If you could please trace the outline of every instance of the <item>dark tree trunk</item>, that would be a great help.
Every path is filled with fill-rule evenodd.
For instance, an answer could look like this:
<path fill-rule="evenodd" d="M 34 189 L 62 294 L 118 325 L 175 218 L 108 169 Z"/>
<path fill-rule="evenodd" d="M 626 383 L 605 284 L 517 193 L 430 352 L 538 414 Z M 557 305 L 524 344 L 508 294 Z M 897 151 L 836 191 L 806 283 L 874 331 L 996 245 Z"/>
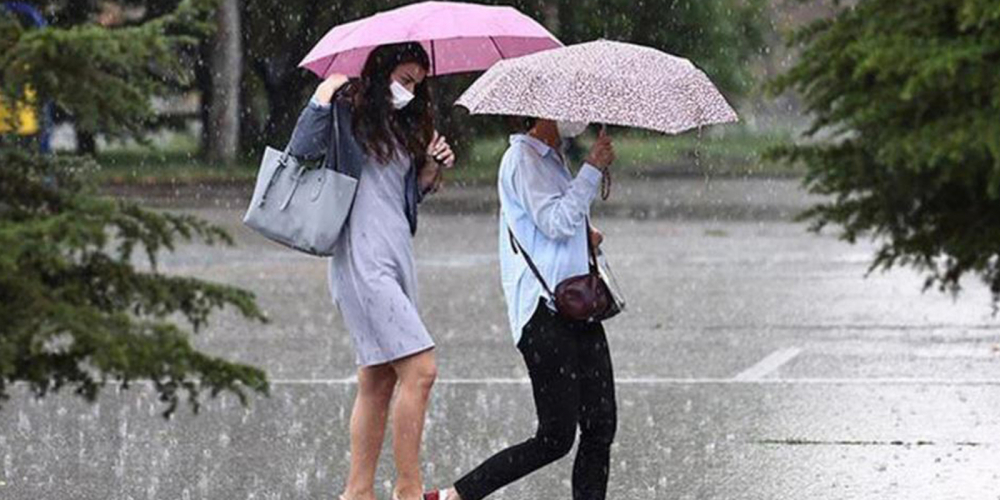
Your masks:
<path fill-rule="evenodd" d="M 273 19 L 270 30 L 301 33 L 299 36 L 283 37 L 278 40 L 280 47 L 262 46 L 259 38 L 250 38 L 250 29 L 244 31 L 244 43 L 247 48 L 245 69 L 251 78 L 245 78 L 244 85 L 252 85 L 255 92 L 263 92 L 263 102 L 251 100 L 249 95 L 244 98 L 243 107 L 245 114 L 254 114 L 253 118 L 243 124 L 248 127 L 251 121 L 254 128 L 243 130 L 244 146 L 250 151 L 257 151 L 265 145 L 281 147 L 290 134 L 307 95 L 307 89 L 319 83 L 315 76 L 297 67 L 299 60 L 325 31 L 332 26 L 324 22 L 321 28 L 316 21 L 325 16 L 324 4 L 316 2 L 293 3 L 289 5 L 300 5 L 301 11 L 295 12 L 305 21 L 295 22 L 285 16 L 286 7 L 272 4 L 270 9 L 261 10 L 259 5 L 254 11 L 248 2 L 243 4 L 244 18 L 249 23 L 264 21 L 269 16 Z M 348 7 L 351 2 L 343 1 L 338 6 L 341 11 Z"/>
<path fill-rule="evenodd" d="M 87 154 L 91 155 L 96 154 L 97 150 L 96 143 L 96 138 L 93 133 L 85 131 L 77 130 L 76 134 L 77 142 L 76 150 L 78 154 Z"/>
<path fill-rule="evenodd" d="M 258 66 L 260 75 L 267 95 L 268 111 L 268 116 L 261 133 L 266 142 L 282 145 L 293 128 L 303 105 L 303 96 L 307 87 L 311 84 L 315 84 L 315 78 L 308 78 L 297 69 L 287 70 L 289 63 L 272 60 L 264 62 Z M 290 67 L 296 66 L 292 62 Z"/>
<path fill-rule="evenodd" d="M 235 160 L 239 144 L 240 85 L 242 73 L 242 53 L 239 0 L 222 0 L 216 13 L 217 29 L 210 44 L 210 53 L 209 66 L 211 85 L 210 97 L 207 107 L 208 120 L 205 124 L 207 143 L 207 156 L 210 161 L 230 163 Z"/>
<path fill-rule="evenodd" d="M 206 62 L 210 59 L 211 45 L 207 42 L 203 42 L 198 47 L 199 54 L 195 66 L 195 84 L 200 96 L 199 111 L 199 120 L 202 125 L 201 129 L 200 146 L 200 156 L 207 158 L 211 140 L 209 135 L 210 131 L 210 116 L 209 111 L 211 107 L 212 99 L 212 80 L 209 66 Z"/>

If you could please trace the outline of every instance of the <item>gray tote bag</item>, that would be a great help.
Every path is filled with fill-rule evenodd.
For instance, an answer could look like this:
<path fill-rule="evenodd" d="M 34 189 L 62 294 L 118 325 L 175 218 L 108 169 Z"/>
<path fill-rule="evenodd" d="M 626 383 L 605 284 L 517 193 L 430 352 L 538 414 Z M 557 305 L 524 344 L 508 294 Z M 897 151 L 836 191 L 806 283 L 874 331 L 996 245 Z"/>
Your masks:
<path fill-rule="evenodd" d="M 359 180 L 336 170 L 341 167 L 332 154 L 339 156 L 339 130 L 335 105 L 331 110 L 331 137 L 326 159 L 319 168 L 309 168 L 287 152 L 267 147 L 260 166 L 252 199 L 243 220 L 246 225 L 267 238 L 292 248 L 317 256 L 330 256 L 349 215 Z"/>

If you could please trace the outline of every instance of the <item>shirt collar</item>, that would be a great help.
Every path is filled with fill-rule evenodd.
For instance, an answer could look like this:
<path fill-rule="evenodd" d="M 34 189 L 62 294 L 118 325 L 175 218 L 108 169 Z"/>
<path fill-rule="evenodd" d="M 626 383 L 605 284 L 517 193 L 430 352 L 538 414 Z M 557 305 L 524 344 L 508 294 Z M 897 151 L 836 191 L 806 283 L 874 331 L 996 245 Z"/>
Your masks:
<path fill-rule="evenodd" d="M 521 133 L 519 134 L 512 134 L 509 139 L 510 144 L 523 143 L 533 148 L 543 157 L 549 154 L 556 154 L 556 151 L 546 143 L 528 134 Z"/>

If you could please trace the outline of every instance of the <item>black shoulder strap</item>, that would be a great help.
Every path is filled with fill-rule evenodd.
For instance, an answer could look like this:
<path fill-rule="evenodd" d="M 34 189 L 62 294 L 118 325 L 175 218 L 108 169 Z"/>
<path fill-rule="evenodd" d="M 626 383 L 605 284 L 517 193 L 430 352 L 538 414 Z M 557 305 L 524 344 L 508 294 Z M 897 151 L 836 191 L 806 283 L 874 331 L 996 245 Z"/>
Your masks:
<path fill-rule="evenodd" d="M 528 266 L 549 296 L 554 299 L 555 295 L 547 284 L 531 258 L 524 250 L 516 238 L 509 224 L 507 227 L 512 247 L 514 253 L 520 253 L 525 260 Z M 586 236 L 588 251 L 588 263 L 593 273 L 596 269 L 597 261 L 596 249 L 592 245 L 589 233 L 589 216 L 586 220 L 588 234 Z"/>
<path fill-rule="evenodd" d="M 337 90 L 331 99 L 330 119 L 331 121 L 330 129 L 331 137 L 328 146 L 328 151 L 326 159 L 327 164 L 326 167 L 339 172 L 343 172 L 343 166 L 340 161 L 340 135 L 338 113 L 338 99 L 343 88 Z"/>
<path fill-rule="evenodd" d="M 591 272 L 595 271 L 597 267 L 597 249 L 593 246 L 590 233 L 591 226 L 589 221 L 589 217 L 586 217 L 585 221 L 586 227 L 586 239 L 588 251 L 588 262 Z"/>
<path fill-rule="evenodd" d="M 511 243 L 514 253 L 520 253 L 525 260 L 528 266 L 550 298 L 554 298 L 555 297 L 553 293 L 530 257 L 521 246 L 509 225 L 507 227 Z"/>

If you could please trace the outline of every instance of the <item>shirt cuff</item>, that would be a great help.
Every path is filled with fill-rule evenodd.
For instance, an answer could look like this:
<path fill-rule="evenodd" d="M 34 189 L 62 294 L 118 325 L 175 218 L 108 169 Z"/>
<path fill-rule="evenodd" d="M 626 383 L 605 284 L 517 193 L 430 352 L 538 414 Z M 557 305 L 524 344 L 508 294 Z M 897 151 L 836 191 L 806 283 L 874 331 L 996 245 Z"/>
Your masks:
<path fill-rule="evenodd" d="M 321 103 L 315 96 L 311 97 L 309 102 L 309 106 L 315 109 L 322 111 L 329 110 L 331 107 L 331 103 Z"/>
<path fill-rule="evenodd" d="M 603 172 L 599 169 L 588 163 L 584 163 L 578 172 L 578 177 L 582 178 L 591 185 L 595 187 L 599 185 L 603 176 Z"/>

